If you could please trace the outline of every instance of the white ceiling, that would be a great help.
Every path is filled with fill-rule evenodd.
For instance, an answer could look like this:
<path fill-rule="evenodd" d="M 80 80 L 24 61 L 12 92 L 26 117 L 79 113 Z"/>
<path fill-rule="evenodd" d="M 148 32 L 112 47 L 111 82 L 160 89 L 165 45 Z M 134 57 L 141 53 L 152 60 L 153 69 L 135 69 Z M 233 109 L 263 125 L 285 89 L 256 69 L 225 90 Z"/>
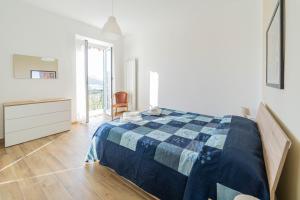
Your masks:
<path fill-rule="evenodd" d="M 179 17 L 183 10 L 187 11 L 184 15 L 191 15 L 192 11 L 198 13 L 197 7 L 199 8 L 203 2 L 208 2 L 201 0 L 188 0 L 188 4 L 186 0 L 114 0 L 114 14 L 117 18 L 123 32 L 129 33 L 133 30 L 136 30 L 137 27 L 142 24 L 152 25 L 164 19 L 173 21 L 174 19 Z M 66 17 L 70 18 L 101 28 L 111 14 L 111 0 L 19 0 L 26 2 L 43 9 Z M 211 1 L 217 2 L 220 0 L 208 0 Z M 232 2 L 237 0 L 228 0 Z"/>
<path fill-rule="evenodd" d="M 66 17 L 70 18 L 101 28 L 111 14 L 111 0 L 19 0 L 26 2 L 43 9 Z M 142 20 L 144 22 L 150 19 L 157 10 L 163 10 L 157 6 L 163 4 L 158 0 L 114 0 L 114 14 L 117 18 L 123 32 L 127 32 L 130 28 L 138 23 Z M 164 0 L 164 3 L 171 2 L 173 0 Z M 179 2 L 184 2 L 181 0 L 179 0 Z"/>
<path fill-rule="evenodd" d="M 84 22 L 97 27 L 101 27 L 105 22 L 106 18 L 111 14 L 111 0 L 21 0 L 48 11 L 71 18 L 77 20 Z M 115 11 L 117 16 L 118 7 L 117 2 L 115 2 Z"/>

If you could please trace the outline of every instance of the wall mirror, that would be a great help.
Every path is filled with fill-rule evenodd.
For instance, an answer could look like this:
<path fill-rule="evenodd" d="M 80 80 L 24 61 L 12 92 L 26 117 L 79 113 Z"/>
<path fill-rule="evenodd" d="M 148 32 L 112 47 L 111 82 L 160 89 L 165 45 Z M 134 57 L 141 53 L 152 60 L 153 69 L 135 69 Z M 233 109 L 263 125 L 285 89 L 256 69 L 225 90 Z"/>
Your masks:
<path fill-rule="evenodd" d="M 55 79 L 57 78 L 58 66 L 58 60 L 54 58 L 42 57 L 41 57 L 22 55 L 15 54 L 14 56 L 13 54 L 13 59 L 14 77 L 17 79 Z"/>
<path fill-rule="evenodd" d="M 273 87 L 275 88 L 284 89 L 284 10 L 283 1 L 280 0 L 277 5 L 273 14 L 271 21 L 267 30 L 266 41 L 266 59 L 267 63 L 266 74 L 266 80 L 267 86 Z"/>

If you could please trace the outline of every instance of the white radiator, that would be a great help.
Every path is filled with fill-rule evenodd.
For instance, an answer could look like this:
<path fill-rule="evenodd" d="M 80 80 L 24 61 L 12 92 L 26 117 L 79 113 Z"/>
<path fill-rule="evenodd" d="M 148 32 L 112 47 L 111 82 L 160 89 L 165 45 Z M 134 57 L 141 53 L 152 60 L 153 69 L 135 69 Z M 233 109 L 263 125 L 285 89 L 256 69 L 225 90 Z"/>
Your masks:
<path fill-rule="evenodd" d="M 128 93 L 128 101 L 129 111 L 135 111 L 137 108 L 137 72 L 136 59 L 131 59 L 127 61 L 125 65 L 124 80 L 125 91 Z"/>

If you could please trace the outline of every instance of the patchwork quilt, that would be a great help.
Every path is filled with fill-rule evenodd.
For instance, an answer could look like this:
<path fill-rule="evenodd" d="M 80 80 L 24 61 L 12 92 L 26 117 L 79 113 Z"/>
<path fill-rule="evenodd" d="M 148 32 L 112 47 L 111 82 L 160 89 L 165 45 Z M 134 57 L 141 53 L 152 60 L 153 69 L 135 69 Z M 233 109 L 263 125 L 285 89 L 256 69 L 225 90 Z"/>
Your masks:
<path fill-rule="evenodd" d="M 258 179 L 263 187 L 261 194 L 255 189 L 256 193 L 251 193 L 232 184 L 232 181 L 228 181 L 227 175 L 222 176 L 220 168 L 224 163 L 222 162 L 225 144 L 227 144 L 232 129 L 232 122 L 237 117 L 231 116 L 216 117 L 189 112 L 185 112 L 168 109 L 163 108 L 160 116 L 155 116 L 149 115 L 146 111 L 142 113 L 143 120 L 136 122 L 129 122 L 127 123 L 117 120 L 109 122 L 99 127 L 93 138 L 91 146 L 87 156 L 87 160 L 99 160 L 101 164 L 109 167 L 115 170 L 119 174 L 132 181 L 142 188 L 162 199 L 205 199 L 209 198 L 218 199 L 233 199 L 237 194 L 246 193 L 264 199 L 268 199 L 268 191 L 263 173 L 262 180 Z M 260 170 L 264 172 L 263 164 Z M 224 172 L 228 169 L 223 169 Z"/>

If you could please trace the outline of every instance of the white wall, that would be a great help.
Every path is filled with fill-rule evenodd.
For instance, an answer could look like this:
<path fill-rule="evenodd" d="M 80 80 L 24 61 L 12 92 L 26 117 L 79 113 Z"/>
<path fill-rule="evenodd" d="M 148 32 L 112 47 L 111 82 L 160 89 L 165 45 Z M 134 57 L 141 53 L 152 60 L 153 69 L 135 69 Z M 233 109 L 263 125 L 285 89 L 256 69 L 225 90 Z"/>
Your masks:
<path fill-rule="evenodd" d="M 262 55 L 261 48 L 261 7 L 260 0 L 217 0 L 197 1 L 193 0 L 188 2 L 184 1 L 160 1 L 157 5 L 145 2 L 135 5 L 136 12 L 132 12 L 132 26 L 131 35 L 127 35 L 124 42 L 124 59 L 136 57 L 138 61 L 138 109 L 145 109 L 149 104 L 149 72 L 154 71 L 159 73 L 159 106 L 216 115 L 229 114 L 240 114 L 240 106 L 248 106 L 254 113 L 260 100 L 261 59 Z"/>
<path fill-rule="evenodd" d="M 286 0 L 285 16 L 286 20 L 285 62 L 285 89 L 281 90 L 265 86 L 265 78 L 263 81 L 263 100 L 269 107 L 281 122 L 285 130 L 292 141 L 292 146 L 289 152 L 287 159 L 279 185 L 278 191 L 279 199 L 282 200 L 293 200 L 300 199 L 300 128 L 299 124 L 300 116 L 299 118 L 300 108 L 300 62 L 299 57 L 300 37 L 299 39 L 300 31 L 300 25 L 299 21 L 300 15 L 299 11 L 300 9 L 300 5 L 299 0 Z M 276 6 L 277 0 L 263 0 L 263 20 L 264 28 L 262 33 L 264 38 L 262 45 L 264 50 L 262 67 L 263 77 L 265 77 L 266 66 L 265 51 L 265 40 L 266 42 L 265 34 L 273 12 Z"/>
<path fill-rule="evenodd" d="M 1 0 L 0 3 L 0 104 L 7 101 L 12 101 L 37 98 L 50 98 L 61 97 L 72 98 L 73 108 L 72 118 L 75 120 L 76 97 L 75 78 L 75 34 L 79 34 L 85 36 L 101 40 L 100 34 L 101 30 L 79 22 L 56 15 L 32 6 L 21 1 L 15 0 Z M 59 60 L 58 80 L 19 80 L 13 78 L 12 55 L 16 53 L 27 55 L 53 57 Z M 116 75 L 115 80 L 117 80 L 116 85 L 117 89 L 122 87 L 122 42 L 115 43 L 115 53 Z M 2 136 L 3 127 L 2 112 L 2 105 L 0 111 L 0 139 Z"/>

